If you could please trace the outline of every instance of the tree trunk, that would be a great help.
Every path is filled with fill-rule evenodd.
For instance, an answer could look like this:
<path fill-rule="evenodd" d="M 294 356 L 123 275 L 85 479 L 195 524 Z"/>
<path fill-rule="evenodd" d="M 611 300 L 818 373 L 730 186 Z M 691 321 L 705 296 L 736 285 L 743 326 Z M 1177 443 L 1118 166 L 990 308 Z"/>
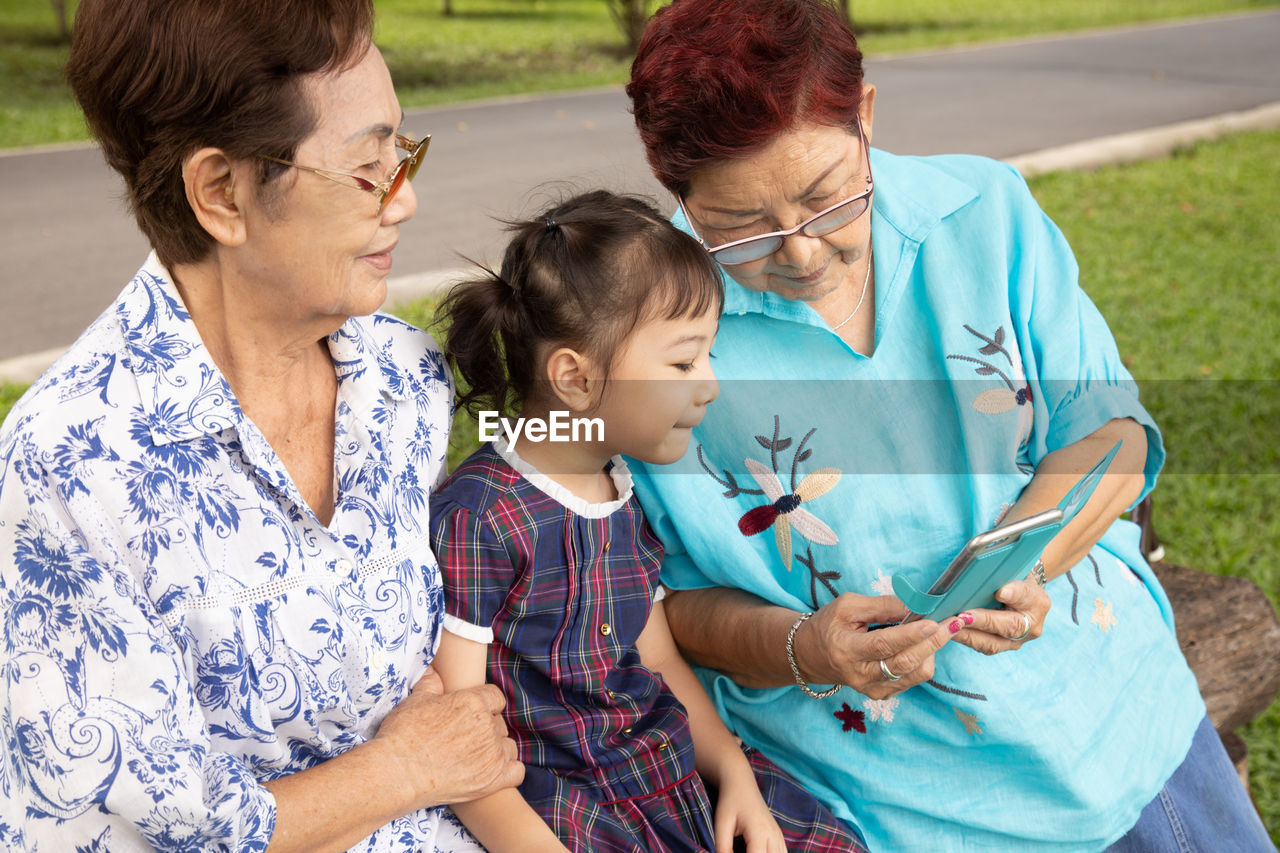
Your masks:
<path fill-rule="evenodd" d="M 67 16 L 66 0 L 49 0 L 57 21 L 59 37 L 62 42 L 70 42 L 70 28 Z"/>
<path fill-rule="evenodd" d="M 1152 566 L 1172 603 L 1179 645 L 1196 677 L 1212 723 L 1224 735 L 1253 720 L 1272 703 L 1280 686 L 1280 623 L 1267 596 L 1254 584 L 1246 579 L 1218 576 L 1159 561 Z"/>
<path fill-rule="evenodd" d="M 626 40 L 629 51 L 634 54 L 637 50 L 646 25 L 648 20 L 647 5 L 647 0 L 606 0 L 606 4 L 617 26 Z"/>

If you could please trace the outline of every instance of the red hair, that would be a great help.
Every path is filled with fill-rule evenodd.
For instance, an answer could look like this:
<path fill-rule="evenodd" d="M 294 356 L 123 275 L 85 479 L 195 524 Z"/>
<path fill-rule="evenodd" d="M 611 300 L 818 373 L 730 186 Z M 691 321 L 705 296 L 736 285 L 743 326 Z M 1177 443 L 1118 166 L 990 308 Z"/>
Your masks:
<path fill-rule="evenodd" d="M 686 193 L 691 175 L 711 163 L 746 156 L 765 146 L 776 135 L 808 123 L 855 128 L 862 91 L 862 55 L 845 18 L 835 6 L 823 0 L 676 0 L 655 13 L 640 42 L 627 90 L 646 155 L 657 178 L 672 192 Z"/>

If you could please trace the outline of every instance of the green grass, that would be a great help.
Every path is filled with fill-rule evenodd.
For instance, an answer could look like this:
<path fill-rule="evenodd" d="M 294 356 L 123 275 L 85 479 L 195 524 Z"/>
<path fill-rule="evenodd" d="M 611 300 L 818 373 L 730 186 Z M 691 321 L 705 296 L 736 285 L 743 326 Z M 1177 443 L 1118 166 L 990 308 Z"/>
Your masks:
<path fill-rule="evenodd" d="M 631 60 L 603 0 L 453 0 L 455 14 L 449 18 L 441 13 L 442 0 L 379 0 L 376 39 L 392 72 L 402 104 L 407 107 L 433 105 L 483 97 L 605 85 L 625 81 Z"/>
<path fill-rule="evenodd" d="M 587 87 L 624 82 L 629 66 L 622 38 L 609 15 L 604 0 L 453 0 L 454 15 L 443 16 L 443 0 L 377 0 L 378 22 L 376 37 L 390 65 L 403 104 L 410 108 L 501 95 Z M 864 51 L 881 54 L 1155 20 L 1262 9 L 1276 5 L 1277 0 L 1097 0 L 1036 0 L 852 0 L 851 6 Z M 86 130 L 61 75 L 67 47 L 58 43 L 54 16 L 47 0 L 0 0 L 0 148 L 85 139 Z"/>
<path fill-rule="evenodd" d="M 1263 9 L 1275 4 L 1256 0 L 1145 0 L 1139 3 L 1120 0 L 1039 0 L 1032 2 L 1017 0 L 877 0 L 869 2 L 850 1 L 856 31 L 865 52 L 875 54 L 966 44 L 1178 18 Z"/>
<path fill-rule="evenodd" d="M 1086 174 L 1061 173 L 1032 180 L 1031 187 L 1047 213 L 1062 227 L 1081 263 L 1081 281 L 1107 319 L 1154 417 L 1162 426 L 1170 457 L 1154 494 L 1156 526 L 1171 562 L 1253 580 L 1280 607 L 1280 464 L 1276 463 L 1280 417 L 1280 220 L 1274 215 L 1280 196 L 1273 169 L 1280 155 L 1280 131 L 1239 135 L 1195 147 L 1170 159 Z M 1249 746 L 1252 791 L 1274 840 L 1280 843 L 1280 701 L 1241 733 Z"/>
<path fill-rule="evenodd" d="M 0 422 L 1 424 L 11 408 L 25 390 L 27 386 L 14 384 L 6 381 L 0 382 Z"/>
<path fill-rule="evenodd" d="M 63 71 L 69 46 L 59 41 L 55 17 L 47 0 L 0 0 L 0 147 L 85 139 L 87 132 L 82 116 L 64 80 Z"/>

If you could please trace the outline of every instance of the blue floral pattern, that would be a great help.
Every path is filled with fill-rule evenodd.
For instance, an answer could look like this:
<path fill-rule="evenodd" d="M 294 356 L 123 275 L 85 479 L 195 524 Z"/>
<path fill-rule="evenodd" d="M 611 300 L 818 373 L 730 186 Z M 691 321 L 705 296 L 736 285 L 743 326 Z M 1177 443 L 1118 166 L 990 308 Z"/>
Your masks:
<path fill-rule="evenodd" d="M 439 573 L 427 539 L 427 492 L 443 477 L 452 392 L 443 359 L 429 336 L 385 315 L 350 319 L 328 341 L 339 380 L 335 444 L 336 510 L 327 528 L 305 504 L 277 455 L 247 417 L 205 348 L 168 274 L 153 255 L 115 303 L 19 402 L 0 431 L 0 750 L 0 846 L 31 851 L 158 849 L 166 851 L 265 850 L 275 825 L 275 802 L 262 783 L 311 767 L 366 740 L 428 665 L 438 642 L 444 603 Z M 389 823 L 357 846 L 361 850 L 436 850 L 437 830 L 455 837 L 439 810 L 425 810 Z"/>

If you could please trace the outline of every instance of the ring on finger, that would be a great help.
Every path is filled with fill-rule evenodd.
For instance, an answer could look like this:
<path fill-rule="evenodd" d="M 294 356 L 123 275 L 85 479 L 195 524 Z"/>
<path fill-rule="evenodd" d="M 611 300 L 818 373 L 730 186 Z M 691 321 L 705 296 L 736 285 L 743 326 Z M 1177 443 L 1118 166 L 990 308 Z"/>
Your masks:
<path fill-rule="evenodd" d="M 901 679 L 902 675 L 895 675 L 889 668 L 885 660 L 880 660 L 879 665 L 880 669 L 885 679 L 891 682 L 895 682 Z"/>
<path fill-rule="evenodd" d="M 1031 619 L 1027 614 L 1021 613 L 1020 615 L 1023 621 L 1023 630 L 1017 635 L 1010 638 L 1012 641 L 1017 642 L 1021 641 L 1027 638 L 1031 629 Z"/>

